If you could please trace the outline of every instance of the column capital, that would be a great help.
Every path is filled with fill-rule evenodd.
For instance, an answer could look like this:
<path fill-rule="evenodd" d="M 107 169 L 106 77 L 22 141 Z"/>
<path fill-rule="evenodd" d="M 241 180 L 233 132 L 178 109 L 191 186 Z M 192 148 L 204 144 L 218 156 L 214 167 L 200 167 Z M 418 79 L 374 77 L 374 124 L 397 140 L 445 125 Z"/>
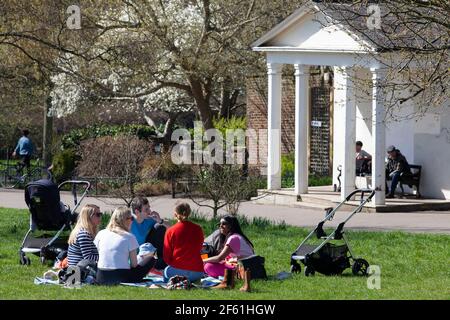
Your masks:
<path fill-rule="evenodd" d="M 268 71 L 267 74 L 272 75 L 277 75 L 282 73 L 282 70 L 283 64 L 275 63 L 267 63 L 267 67 Z"/>
<path fill-rule="evenodd" d="M 374 67 L 369 69 L 372 75 L 372 78 L 377 78 L 379 79 L 385 77 L 387 72 L 386 68 L 376 68 Z"/>
<path fill-rule="evenodd" d="M 340 68 L 343 75 L 347 77 L 354 77 L 356 72 L 355 73 L 355 68 L 354 68 L 350 66 L 341 66 Z"/>
<path fill-rule="evenodd" d="M 299 64 L 294 64 L 295 74 L 294 72 L 295 76 L 306 75 L 307 75 L 311 72 L 308 71 L 310 70 L 309 65 Z"/>

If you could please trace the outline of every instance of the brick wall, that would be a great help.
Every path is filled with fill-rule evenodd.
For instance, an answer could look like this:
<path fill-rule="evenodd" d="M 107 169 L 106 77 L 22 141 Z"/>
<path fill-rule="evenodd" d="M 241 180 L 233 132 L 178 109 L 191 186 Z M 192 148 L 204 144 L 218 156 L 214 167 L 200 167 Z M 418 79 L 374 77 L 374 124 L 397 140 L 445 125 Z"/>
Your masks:
<path fill-rule="evenodd" d="M 267 130 L 267 77 L 254 77 L 247 79 L 247 129 L 255 129 L 260 135 L 258 138 L 258 146 L 254 145 L 249 145 L 249 159 L 251 160 L 258 156 L 258 147 L 260 148 L 259 153 L 259 163 L 262 165 L 266 164 L 267 156 L 267 133 L 261 135 L 261 130 Z M 295 145 L 295 124 L 294 120 L 295 110 L 295 85 L 293 77 L 283 77 L 282 82 L 282 121 L 281 128 L 282 154 L 287 154 L 294 151 Z"/>
<path fill-rule="evenodd" d="M 329 112 L 322 112 L 330 106 L 330 85 L 322 83 L 320 74 L 312 74 L 310 78 L 311 94 L 311 108 L 310 113 L 312 117 L 323 113 L 327 117 L 321 117 L 323 128 L 318 131 L 317 128 L 309 131 L 315 133 L 310 136 L 310 147 L 313 154 L 309 154 L 310 160 L 310 169 L 322 175 L 328 175 L 330 152 L 329 116 Z M 267 76 L 247 78 L 247 109 L 246 113 L 247 119 L 247 128 L 256 130 L 267 129 Z M 282 81 L 282 119 L 281 128 L 282 154 L 287 154 L 294 151 L 295 147 L 295 78 L 292 76 L 283 76 Z M 254 145 L 248 144 L 249 162 L 254 163 L 257 158 L 259 163 L 257 166 L 262 167 L 266 164 L 267 158 L 267 133 L 263 136 L 258 137 L 258 145 Z M 314 147 L 318 141 L 322 144 L 320 147 Z M 258 155 L 258 146 L 260 149 Z"/>

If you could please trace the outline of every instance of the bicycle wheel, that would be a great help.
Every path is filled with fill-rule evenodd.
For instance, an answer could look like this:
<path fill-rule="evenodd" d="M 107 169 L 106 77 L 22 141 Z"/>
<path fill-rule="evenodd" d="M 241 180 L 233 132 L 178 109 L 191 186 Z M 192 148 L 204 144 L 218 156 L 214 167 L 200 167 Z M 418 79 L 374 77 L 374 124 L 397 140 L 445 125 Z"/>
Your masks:
<path fill-rule="evenodd" d="M 26 175 L 25 180 L 25 184 L 42 179 L 43 177 L 43 172 L 42 168 L 38 167 L 38 168 L 31 169 L 29 173 Z"/>
<path fill-rule="evenodd" d="M 14 166 L 10 166 L 3 170 L 1 174 L 0 175 L 0 180 L 1 178 L 0 185 L 4 188 L 14 188 L 20 182 L 21 178 L 21 177 L 16 175 L 18 175 L 16 168 Z"/>

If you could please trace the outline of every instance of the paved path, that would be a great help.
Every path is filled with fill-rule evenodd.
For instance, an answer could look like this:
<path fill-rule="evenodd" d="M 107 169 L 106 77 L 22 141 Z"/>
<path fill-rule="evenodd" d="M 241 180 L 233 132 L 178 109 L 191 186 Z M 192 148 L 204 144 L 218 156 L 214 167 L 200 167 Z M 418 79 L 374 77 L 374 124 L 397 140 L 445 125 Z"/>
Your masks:
<path fill-rule="evenodd" d="M 412 212 L 404 213 L 400 212 L 382 213 L 360 213 L 356 215 L 347 223 L 347 227 L 352 229 L 371 230 L 399 230 L 411 232 L 416 232 L 439 233 L 450 234 L 450 211 L 431 211 L 429 212 Z M 323 211 L 317 210 L 280 206 L 253 204 L 248 202 L 241 204 L 240 213 L 244 214 L 249 217 L 264 217 L 274 221 L 280 221 L 284 220 L 287 224 L 305 227 L 311 227 L 316 225 L 324 215 Z M 189 200 L 183 199 L 173 199 L 169 196 L 162 196 L 149 198 L 152 209 L 157 211 L 165 218 L 171 218 L 174 206 L 177 201 L 186 200 L 191 204 L 193 209 L 198 209 L 198 211 L 206 216 L 212 216 L 212 210 L 202 207 L 200 208 Z M 27 209 L 26 205 L 24 201 L 24 194 L 22 190 L 10 190 L 0 189 L 0 207 Z M 123 201 L 118 199 L 87 197 L 82 204 L 91 203 L 99 205 L 103 211 L 111 211 L 119 205 L 123 205 Z M 325 225 L 335 226 L 346 217 L 348 213 L 344 212 L 338 212 L 334 220 Z M 70 193 L 62 192 L 61 197 L 63 202 L 72 206 L 73 201 Z"/>

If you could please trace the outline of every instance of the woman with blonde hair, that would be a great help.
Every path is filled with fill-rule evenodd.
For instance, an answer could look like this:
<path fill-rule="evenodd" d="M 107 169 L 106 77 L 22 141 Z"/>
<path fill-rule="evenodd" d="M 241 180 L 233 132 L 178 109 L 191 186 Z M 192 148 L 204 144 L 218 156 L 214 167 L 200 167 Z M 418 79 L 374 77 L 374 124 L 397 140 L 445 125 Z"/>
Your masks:
<path fill-rule="evenodd" d="M 75 266 L 82 260 L 87 260 L 97 262 L 99 255 L 96 247 L 93 241 L 97 233 L 101 220 L 102 214 L 98 206 L 92 204 L 88 204 L 83 207 L 79 215 L 75 226 L 71 233 L 68 241 L 69 245 L 68 252 L 68 266 Z"/>
<path fill-rule="evenodd" d="M 99 253 L 97 276 L 97 283 L 102 284 L 118 284 L 122 282 L 140 282 L 148 273 L 154 265 L 156 260 L 153 258 L 153 254 L 146 254 L 138 265 L 137 256 L 137 250 L 139 246 L 135 236 L 130 231 L 131 225 L 133 221 L 133 217 L 129 208 L 125 207 L 118 207 L 113 213 L 106 228 L 98 233 L 94 241 Z"/>
<path fill-rule="evenodd" d="M 178 222 L 166 231 L 164 242 L 164 250 L 163 257 L 168 266 L 164 269 L 164 278 L 166 281 L 175 275 L 187 277 L 192 282 L 199 280 L 204 275 L 203 268 L 203 263 L 200 252 L 202 248 L 203 244 L 204 235 L 201 227 L 188 219 L 191 213 L 191 209 L 188 203 L 179 203 L 174 210 L 174 216 Z"/>

